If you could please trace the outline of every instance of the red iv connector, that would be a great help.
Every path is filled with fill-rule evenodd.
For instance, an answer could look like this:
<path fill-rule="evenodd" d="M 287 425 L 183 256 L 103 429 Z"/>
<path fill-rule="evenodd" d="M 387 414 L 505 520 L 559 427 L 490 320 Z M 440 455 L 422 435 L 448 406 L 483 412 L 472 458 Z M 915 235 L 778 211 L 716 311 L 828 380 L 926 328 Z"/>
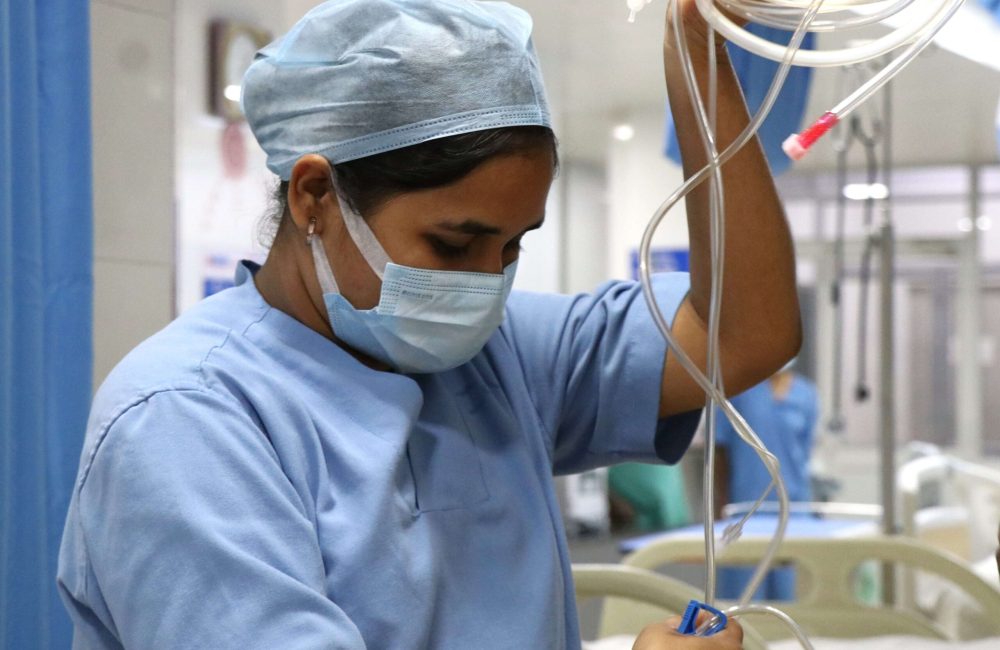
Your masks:
<path fill-rule="evenodd" d="M 839 122 L 839 116 L 833 112 L 827 112 L 812 125 L 801 133 L 789 136 L 782 145 L 784 151 L 790 158 L 796 161 L 801 160 L 812 146 L 816 142 Z"/>

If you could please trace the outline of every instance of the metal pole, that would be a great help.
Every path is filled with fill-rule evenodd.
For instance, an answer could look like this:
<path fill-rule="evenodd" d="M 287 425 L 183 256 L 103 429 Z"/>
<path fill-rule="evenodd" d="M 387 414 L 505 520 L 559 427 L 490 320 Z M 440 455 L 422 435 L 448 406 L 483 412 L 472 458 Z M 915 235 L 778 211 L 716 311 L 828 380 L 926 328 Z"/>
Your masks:
<path fill-rule="evenodd" d="M 980 455 L 982 447 L 982 386 L 980 365 L 981 317 L 980 265 L 979 256 L 980 232 L 979 224 L 980 208 L 979 169 L 974 167 L 972 171 L 970 189 L 970 229 L 962 240 L 960 248 L 956 310 L 956 344 L 955 377 L 957 438 L 956 443 L 959 452 L 966 458 L 975 459 Z"/>
<path fill-rule="evenodd" d="M 895 311 L 894 296 L 895 274 L 895 245 L 892 215 L 892 113 L 891 84 L 887 84 L 883 91 L 884 111 L 883 157 L 884 183 L 889 189 L 889 196 L 882 204 L 879 240 L 880 258 L 880 360 L 879 429 L 881 433 L 881 487 L 883 511 L 883 533 L 888 536 L 897 534 L 896 496 L 895 475 L 896 471 L 895 452 L 896 432 L 895 409 L 895 355 L 894 342 Z M 888 605 L 896 602 L 895 570 L 891 564 L 885 564 L 883 574 L 883 588 L 884 600 Z"/>

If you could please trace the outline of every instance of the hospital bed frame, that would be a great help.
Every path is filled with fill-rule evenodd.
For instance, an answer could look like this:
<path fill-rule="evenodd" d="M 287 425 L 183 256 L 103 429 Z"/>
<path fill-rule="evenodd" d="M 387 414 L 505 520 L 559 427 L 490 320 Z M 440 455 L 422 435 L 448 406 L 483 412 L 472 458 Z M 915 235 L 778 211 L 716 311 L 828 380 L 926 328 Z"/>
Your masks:
<path fill-rule="evenodd" d="M 700 600 L 703 596 L 689 584 L 653 571 L 619 564 L 573 564 L 573 573 L 577 602 L 592 598 L 605 598 L 604 607 L 614 602 L 618 608 L 613 621 L 603 618 L 599 637 L 622 635 L 635 636 L 647 625 L 684 612 L 690 600 Z M 749 625 L 744 625 L 744 650 L 767 650 L 767 644 L 759 632 Z"/>
<path fill-rule="evenodd" d="M 996 629 L 992 632 L 1000 637 L 1000 590 L 982 580 L 956 557 L 911 539 L 877 536 L 861 538 L 804 538 L 785 540 L 779 551 L 776 561 L 796 564 L 799 576 L 799 587 L 796 602 L 775 604 L 797 621 L 810 636 L 847 639 L 896 634 L 948 639 L 953 637 L 927 616 L 909 608 L 867 605 L 858 601 L 854 593 L 854 580 L 857 572 L 864 564 L 872 561 L 892 563 L 939 576 L 958 586 L 982 608 L 984 616 Z M 703 540 L 675 538 L 652 543 L 622 559 L 625 567 L 651 570 L 673 562 L 704 562 Z M 638 631 L 632 605 L 610 598 L 605 601 L 599 631 L 602 636 Z M 761 537 L 737 541 L 720 554 L 719 564 L 754 564 L 762 557 L 769 540 Z M 754 617 L 748 622 L 768 641 L 791 637 L 786 627 L 771 617 Z M 664 599 L 661 607 L 676 613 L 679 596 L 701 598 L 691 587 L 682 592 L 673 585 L 675 600 Z M 643 615 L 645 621 L 656 620 L 656 614 L 646 611 Z"/>
<path fill-rule="evenodd" d="M 928 484 L 937 483 L 943 487 L 948 481 L 957 484 L 960 492 L 968 492 L 968 483 L 975 482 L 977 487 L 986 488 L 992 491 L 995 504 L 1000 508 L 1000 471 L 961 460 L 947 455 L 942 454 L 918 458 L 903 465 L 899 470 L 897 476 L 897 485 L 900 496 L 902 529 L 903 534 L 916 538 L 924 537 L 926 533 L 920 530 L 918 519 L 921 487 Z M 971 554 L 971 541 L 967 525 L 964 531 L 955 532 L 949 536 L 943 537 L 940 544 L 968 560 L 977 560 Z M 927 539 L 934 546 L 940 545 L 933 539 Z M 969 494 L 963 494 L 967 499 Z"/>

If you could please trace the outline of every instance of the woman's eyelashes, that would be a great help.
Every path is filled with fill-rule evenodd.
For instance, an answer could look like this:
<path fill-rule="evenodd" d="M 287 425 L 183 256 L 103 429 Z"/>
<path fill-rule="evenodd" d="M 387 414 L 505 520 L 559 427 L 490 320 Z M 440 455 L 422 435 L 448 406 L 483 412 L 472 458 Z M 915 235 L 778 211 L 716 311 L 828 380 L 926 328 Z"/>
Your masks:
<path fill-rule="evenodd" d="M 427 238 L 435 252 L 443 258 L 452 259 L 460 258 L 468 254 L 470 247 L 470 243 L 462 244 L 456 244 L 447 242 L 440 238 L 433 236 L 428 236 Z"/>
<path fill-rule="evenodd" d="M 472 247 L 472 241 L 460 244 L 449 242 L 439 237 L 429 234 L 426 238 L 437 255 L 445 259 L 459 259 L 468 255 Z M 521 243 L 524 234 L 522 234 L 507 243 L 504 248 L 504 252 L 519 252 L 523 250 Z"/>

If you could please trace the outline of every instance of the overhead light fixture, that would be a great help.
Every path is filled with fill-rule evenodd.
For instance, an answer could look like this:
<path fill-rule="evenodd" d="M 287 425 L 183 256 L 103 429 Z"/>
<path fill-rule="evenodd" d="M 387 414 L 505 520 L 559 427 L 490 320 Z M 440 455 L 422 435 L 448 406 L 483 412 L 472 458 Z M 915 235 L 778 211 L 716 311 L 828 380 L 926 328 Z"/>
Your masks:
<path fill-rule="evenodd" d="M 242 89 L 241 85 L 227 85 L 224 91 L 225 98 L 233 102 L 240 102 L 242 94 Z"/>
<path fill-rule="evenodd" d="M 625 123 L 614 127 L 612 134 L 615 139 L 621 142 L 627 142 L 633 139 L 635 135 L 635 130 L 632 125 Z"/>
<path fill-rule="evenodd" d="M 972 232 L 974 225 L 972 219 L 967 217 L 962 217 L 964 218 L 959 219 L 957 223 L 958 230 L 965 233 Z"/>
<path fill-rule="evenodd" d="M 889 191 L 887 186 L 881 183 L 875 183 L 871 184 L 863 183 L 847 184 L 843 189 L 843 195 L 850 200 L 862 201 L 867 200 L 883 200 L 889 197 Z"/>
<path fill-rule="evenodd" d="M 977 218 L 976 221 L 976 226 L 979 230 L 984 231 L 990 231 L 993 225 L 993 221 L 991 217 L 983 215 Z"/>

